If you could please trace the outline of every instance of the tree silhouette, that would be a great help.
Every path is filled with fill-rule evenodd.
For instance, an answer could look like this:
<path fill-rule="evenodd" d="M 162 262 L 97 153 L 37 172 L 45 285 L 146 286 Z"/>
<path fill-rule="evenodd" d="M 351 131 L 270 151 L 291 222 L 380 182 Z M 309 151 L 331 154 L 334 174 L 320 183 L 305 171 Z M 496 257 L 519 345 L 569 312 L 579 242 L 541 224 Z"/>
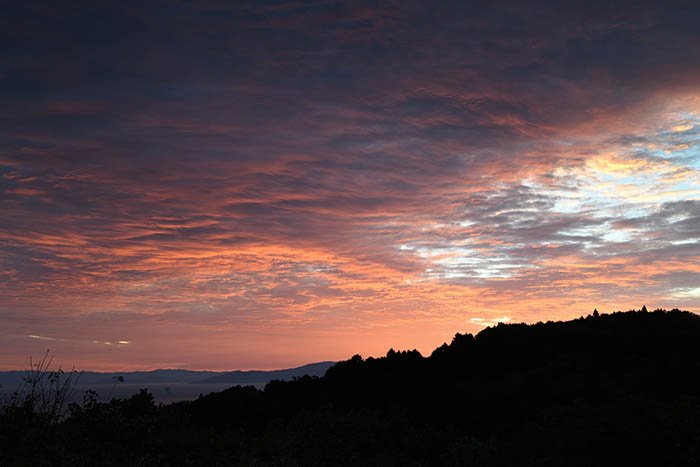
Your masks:
<path fill-rule="evenodd" d="M 563 465 L 581 467 L 589 465 L 658 465 L 695 466 L 700 455 L 700 357 L 696 349 L 700 336 L 700 316 L 680 310 L 599 314 L 596 309 L 588 319 L 532 324 L 504 324 L 487 328 L 476 334 L 459 334 L 425 358 L 418 351 L 391 350 L 382 358 L 356 356 L 332 366 L 322 378 L 304 376 L 291 381 L 272 381 L 262 390 L 238 386 L 191 401 L 157 407 L 151 394 L 144 390 L 128 399 L 101 402 L 87 394 L 84 403 L 71 405 L 68 419 L 50 420 L 7 407 L 0 410 L 0 465 L 246 465 L 269 466 L 322 465 L 455 466 Z"/>

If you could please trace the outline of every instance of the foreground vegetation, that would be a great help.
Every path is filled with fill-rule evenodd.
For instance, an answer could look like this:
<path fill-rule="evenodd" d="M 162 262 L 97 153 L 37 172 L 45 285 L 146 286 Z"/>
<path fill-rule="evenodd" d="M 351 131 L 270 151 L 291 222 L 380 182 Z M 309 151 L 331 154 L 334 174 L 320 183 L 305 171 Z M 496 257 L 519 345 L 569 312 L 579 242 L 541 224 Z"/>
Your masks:
<path fill-rule="evenodd" d="M 323 378 L 306 377 L 287 382 L 270 382 L 262 392 L 252 387 L 235 387 L 188 402 L 157 407 L 145 389 L 129 399 L 99 402 L 88 392 L 83 404 L 73 404 L 63 411 L 52 410 L 26 394 L 6 404 L 0 413 L 0 465 L 70 466 L 89 465 L 378 466 L 485 466 L 700 465 L 700 316 L 678 310 L 649 312 L 645 310 L 590 316 L 567 322 L 497 325 L 474 336 L 457 334 L 450 344 L 439 347 L 426 359 L 416 351 L 388 352 L 384 358 L 353 358 L 331 367 Z"/>

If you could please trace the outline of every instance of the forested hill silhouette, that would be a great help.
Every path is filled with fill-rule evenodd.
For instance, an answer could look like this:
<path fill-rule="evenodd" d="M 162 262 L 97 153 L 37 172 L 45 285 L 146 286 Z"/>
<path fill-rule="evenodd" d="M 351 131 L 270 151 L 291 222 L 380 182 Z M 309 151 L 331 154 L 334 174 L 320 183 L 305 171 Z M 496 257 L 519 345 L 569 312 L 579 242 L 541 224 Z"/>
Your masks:
<path fill-rule="evenodd" d="M 593 315 L 570 321 L 527 324 L 499 324 L 475 335 L 460 334 L 425 358 L 418 351 L 389 351 L 385 357 L 363 359 L 359 355 L 330 367 L 323 378 L 309 377 L 271 382 L 261 391 L 251 387 L 235 387 L 188 402 L 156 407 L 146 391 L 127 400 L 73 406 L 66 421 L 42 422 L 41 415 L 17 406 L 3 412 L 0 428 L 0 465 L 219 465 L 300 466 L 370 465 L 385 466 L 484 466 L 697 465 L 700 458 L 700 316 L 678 310 L 649 312 L 644 310 Z"/>

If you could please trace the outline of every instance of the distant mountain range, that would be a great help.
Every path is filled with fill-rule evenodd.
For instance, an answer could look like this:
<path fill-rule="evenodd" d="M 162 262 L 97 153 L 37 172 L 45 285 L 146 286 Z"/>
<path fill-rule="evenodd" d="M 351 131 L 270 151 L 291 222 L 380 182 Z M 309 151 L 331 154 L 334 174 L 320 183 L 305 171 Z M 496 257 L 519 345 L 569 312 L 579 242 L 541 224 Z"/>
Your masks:
<path fill-rule="evenodd" d="M 220 384 L 263 384 L 273 380 L 289 380 L 306 375 L 313 376 L 322 376 L 335 362 L 325 361 L 305 365 L 294 368 L 265 371 L 261 370 L 220 372 L 210 371 L 198 371 L 178 369 L 160 369 L 149 371 L 121 372 L 80 372 L 79 384 L 83 386 L 90 385 L 103 385 L 114 384 L 115 378 L 122 376 L 124 383 L 135 384 L 173 383 Z M 0 385 L 4 389 L 14 389 L 23 383 L 23 379 L 28 374 L 26 370 L 0 372 Z"/>
<path fill-rule="evenodd" d="M 223 383 L 240 384 L 268 382 L 274 380 L 281 380 L 286 381 L 291 380 L 296 377 L 300 377 L 305 375 L 322 377 L 327 370 L 336 363 L 329 361 L 324 362 L 312 363 L 295 368 L 269 371 L 235 371 L 220 373 L 216 373 L 211 376 L 198 381 L 200 383 Z"/>

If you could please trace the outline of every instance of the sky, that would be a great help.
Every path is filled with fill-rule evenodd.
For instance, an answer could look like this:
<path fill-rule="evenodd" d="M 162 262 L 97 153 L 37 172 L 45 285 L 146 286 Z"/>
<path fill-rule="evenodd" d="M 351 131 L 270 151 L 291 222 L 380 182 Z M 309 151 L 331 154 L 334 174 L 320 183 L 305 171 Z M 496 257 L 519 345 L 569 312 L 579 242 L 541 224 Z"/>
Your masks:
<path fill-rule="evenodd" d="M 500 322 L 537 322 L 646 306 L 700 311 L 700 8 L 696 2 L 270 1 L 141 1 L 0 2 L 0 369 L 22 368 L 49 348 L 63 368 L 120 371 L 157 368 L 268 369 L 416 348 L 426 355 L 458 332 L 474 332 Z"/>

